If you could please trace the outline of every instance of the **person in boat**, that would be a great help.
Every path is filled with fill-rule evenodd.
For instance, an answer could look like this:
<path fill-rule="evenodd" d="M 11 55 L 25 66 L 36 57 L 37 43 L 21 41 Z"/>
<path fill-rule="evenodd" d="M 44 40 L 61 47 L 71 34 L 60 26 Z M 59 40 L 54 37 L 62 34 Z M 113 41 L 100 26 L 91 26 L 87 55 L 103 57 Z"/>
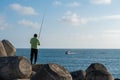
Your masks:
<path fill-rule="evenodd" d="M 34 63 L 35 65 L 37 61 L 38 51 L 38 46 L 40 46 L 40 42 L 38 38 L 37 39 L 37 34 L 34 34 L 34 37 L 30 39 L 31 48 L 30 59 L 32 65 L 33 59 L 34 57 Z"/>

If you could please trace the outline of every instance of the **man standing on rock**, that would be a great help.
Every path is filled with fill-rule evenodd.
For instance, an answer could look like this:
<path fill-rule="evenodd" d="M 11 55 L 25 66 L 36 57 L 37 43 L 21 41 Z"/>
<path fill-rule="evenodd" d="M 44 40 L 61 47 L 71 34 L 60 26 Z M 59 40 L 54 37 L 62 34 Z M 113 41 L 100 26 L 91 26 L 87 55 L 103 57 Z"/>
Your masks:
<path fill-rule="evenodd" d="M 30 59 L 32 65 L 33 59 L 34 57 L 34 64 L 36 64 L 37 60 L 38 50 L 38 46 L 40 46 L 40 42 L 37 37 L 37 33 L 36 35 L 35 33 L 33 38 L 31 38 L 30 42 L 31 46 L 31 50 Z"/>

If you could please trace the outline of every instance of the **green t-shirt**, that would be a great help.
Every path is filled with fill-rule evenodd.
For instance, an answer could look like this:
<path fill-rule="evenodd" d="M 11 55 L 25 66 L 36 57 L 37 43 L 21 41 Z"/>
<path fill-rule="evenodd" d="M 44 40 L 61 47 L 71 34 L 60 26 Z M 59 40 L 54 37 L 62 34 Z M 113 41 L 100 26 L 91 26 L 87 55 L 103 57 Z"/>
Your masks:
<path fill-rule="evenodd" d="M 38 49 L 38 45 L 40 45 L 40 41 L 35 37 L 33 37 L 33 39 L 32 37 L 30 41 L 31 47 L 31 48 Z"/>

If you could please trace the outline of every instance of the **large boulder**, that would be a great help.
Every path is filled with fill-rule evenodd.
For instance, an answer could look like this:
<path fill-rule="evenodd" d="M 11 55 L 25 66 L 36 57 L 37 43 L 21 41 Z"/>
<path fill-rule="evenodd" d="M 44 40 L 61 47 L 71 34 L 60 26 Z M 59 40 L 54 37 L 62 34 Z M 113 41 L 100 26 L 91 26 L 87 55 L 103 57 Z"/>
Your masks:
<path fill-rule="evenodd" d="M 44 66 L 44 64 L 32 64 L 32 72 L 31 77 L 35 75 L 36 75 L 37 72 L 41 70 Z"/>
<path fill-rule="evenodd" d="M 68 71 L 63 67 L 57 64 L 51 63 L 47 64 L 42 65 L 42 67 L 40 67 L 40 70 L 39 68 L 35 75 L 31 77 L 31 80 L 72 80 L 72 77 Z M 38 64 L 37 67 L 38 69 Z M 40 64 L 40 66 L 41 66 L 41 65 Z M 35 67 L 35 66 L 34 65 L 34 67 Z M 35 69 L 35 71 L 36 71 L 36 70 Z"/>
<path fill-rule="evenodd" d="M 30 63 L 25 57 L 19 56 L 11 56 L 9 57 L 0 57 L 0 78 L 2 78 L 2 80 L 8 80 L 19 79 L 23 79 L 26 78 L 24 79 L 30 78 L 31 73 L 32 71 L 32 67 Z"/>
<path fill-rule="evenodd" d="M 77 70 L 79 71 L 75 71 L 70 73 L 72 76 L 73 80 L 85 80 L 86 74 L 86 72 L 82 70 Z"/>
<path fill-rule="evenodd" d="M 95 70 L 106 71 L 107 71 L 107 69 L 103 64 L 99 63 L 93 63 L 86 69 L 86 73 L 88 73 Z"/>
<path fill-rule="evenodd" d="M 0 42 L 0 57 L 7 56 L 7 54 L 3 45 L 1 41 Z"/>
<path fill-rule="evenodd" d="M 7 56 L 14 56 L 16 52 L 16 48 L 7 40 L 2 40 L 2 42 L 7 54 Z"/>
<path fill-rule="evenodd" d="M 99 63 L 94 63 L 90 65 L 86 70 L 86 80 L 114 80 L 113 76 L 109 73 L 107 69 L 103 64 Z"/>
<path fill-rule="evenodd" d="M 113 76 L 108 72 L 97 70 L 93 70 L 95 71 L 92 71 L 88 73 L 87 72 L 86 79 L 87 80 L 114 80 Z"/>
<path fill-rule="evenodd" d="M 32 71 L 37 72 L 39 70 L 41 70 L 44 66 L 44 64 L 32 64 Z"/>

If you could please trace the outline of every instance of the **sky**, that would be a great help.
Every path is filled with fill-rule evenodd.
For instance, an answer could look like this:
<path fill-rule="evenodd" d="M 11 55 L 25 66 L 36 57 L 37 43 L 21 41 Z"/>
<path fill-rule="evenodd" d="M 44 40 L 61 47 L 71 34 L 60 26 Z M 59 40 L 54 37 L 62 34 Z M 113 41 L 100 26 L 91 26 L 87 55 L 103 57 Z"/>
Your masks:
<path fill-rule="evenodd" d="M 30 40 L 36 32 L 39 36 L 40 28 L 41 30 L 40 37 L 39 39 L 41 44 L 39 48 L 90 48 L 112 48 L 119 49 L 120 47 L 120 4 L 119 6 L 120 0 L 0 0 L 0 38 L 1 42 L 4 39 L 8 40 L 12 43 L 15 48 L 30 48 Z M 42 21 L 43 19 L 43 24 L 41 28 Z"/>

